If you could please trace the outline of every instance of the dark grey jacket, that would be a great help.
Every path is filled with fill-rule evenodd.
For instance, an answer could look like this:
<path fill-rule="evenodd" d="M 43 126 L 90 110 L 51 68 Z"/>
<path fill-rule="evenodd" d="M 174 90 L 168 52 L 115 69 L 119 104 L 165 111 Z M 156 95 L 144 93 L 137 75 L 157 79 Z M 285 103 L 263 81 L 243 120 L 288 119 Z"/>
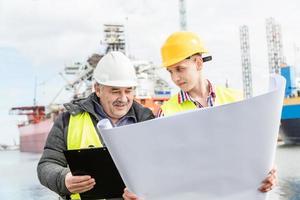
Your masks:
<path fill-rule="evenodd" d="M 96 127 L 97 122 L 103 118 L 95 111 L 96 106 L 101 107 L 99 104 L 99 99 L 93 92 L 90 96 L 85 99 L 76 100 L 64 105 L 67 111 L 59 115 L 52 128 L 48 136 L 44 149 L 42 156 L 38 164 L 37 169 L 38 177 L 42 185 L 44 185 L 64 198 L 70 194 L 65 185 L 65 178 L 66 174 L 70 171 L 67 167 L 67 163 L 63 151 L 67 149 L 67 136 L 70 114 L 75 115 L 82 112 L 88 112 L 90 115 L 95 126 Z M 150 109 L 144 107 L 136 102 L 134 102 L 133 105 L 129 111 L 125 116 L 132 117 L 134 118 L 135 122 L 140 122 L 155 118 Z"/>

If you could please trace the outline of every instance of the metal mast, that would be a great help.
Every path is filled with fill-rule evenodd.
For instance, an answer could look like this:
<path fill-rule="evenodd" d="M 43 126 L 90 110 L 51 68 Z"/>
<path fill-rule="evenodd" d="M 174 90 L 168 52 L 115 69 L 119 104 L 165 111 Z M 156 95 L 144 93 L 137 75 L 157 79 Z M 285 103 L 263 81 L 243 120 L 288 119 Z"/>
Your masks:
<path fill-rule="evenodd" d="M 268 52 L 269 72 L 271 73 L 275 73 L 279 74 L 280 73 L 280 69 L 279 69 L 282 64 L 285 63 L 285 59 L 283 55 L 282 45 L 282 41 L 281 26 L 275 22 L 274 18 L 269 18 L 267 19 L 266 20 L 266 30 L 267 40 Z"/>
<path fill-rule="evenodd" d="M 240 38 L 241 58 L 242 66 L 243 84 L 244 99 L 248 98 L 252 97 L 252 80 L 251 63 L 250 50 L 249 37 L 249 33 L 248 26 L 244 25 L 240 27 Z"/>
<path fill-rule="evenodd" d="M 186 5 L 185 0 L 179 0 L 179 10 L 180 26 L 180 30 L 185 31 L 183 30 L 187 30 L 187 26 L 186 13 Z"/>

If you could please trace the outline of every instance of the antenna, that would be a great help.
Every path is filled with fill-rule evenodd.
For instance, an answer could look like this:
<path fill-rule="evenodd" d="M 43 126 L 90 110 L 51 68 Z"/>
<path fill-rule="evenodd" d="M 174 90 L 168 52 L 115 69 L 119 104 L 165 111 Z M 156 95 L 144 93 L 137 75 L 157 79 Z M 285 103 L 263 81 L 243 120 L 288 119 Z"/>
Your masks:
<path fill-rule="evenodd" d="M 36 106 L 37 104 L 36 98 L 37 94 L 37 78 L 35 75 L 34 84 L 34 92 L 33 105 Z"/>
<path fill-rule="evenodd" d="M 126 55 L 130 57 L 130 53 L 129 40 L 129 30 L 128 32 L 129 27 L 128 22 L 129 20 L 128 15 L 125 19 L 124 31 L 125 45 L 125 49 Z"/>
<path fill-rule="evenodd" d="M 294 65 L 297 70 L 298 66 L 298 59 L 300 50 L 299 45 L 298 47 L 296 43 L 293 44 L 294 48 Z"/>

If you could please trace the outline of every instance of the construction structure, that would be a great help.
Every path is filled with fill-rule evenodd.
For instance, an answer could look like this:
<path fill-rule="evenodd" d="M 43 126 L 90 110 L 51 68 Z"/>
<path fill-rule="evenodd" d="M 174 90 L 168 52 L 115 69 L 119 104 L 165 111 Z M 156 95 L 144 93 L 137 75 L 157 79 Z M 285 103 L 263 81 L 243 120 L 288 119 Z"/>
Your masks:
<path fill-rule="evenodd" d="M 105 43 L 107 46 L 105 54 L 111 51 L 120 51 L 124 53 L 124 54 L 128 53 L 126 52 L 125 39 L 125 28 L 123 24 L 104 24 L 104 33 Z"/>
<path fill-rule="evenodd" d="M 281 32 L 281 28 L 280 24 L 276 23 L 274 19 L 275 18 L 270 18 L 266 19 L 266 32 L 267 40 L 268 54 L 269 72 L 279 74 L 280 72 L 280 66 L 284 65 L 285 61 L 285 59 L 283 55 L 282 36 Z"/>
<path fill-rule="evenodd" d="M 180 30 L 183 31 L 187 30 L 187 26 L 186 13 L 186 4 L 185 0 L 179 0 L 179 18 L 180 26 Z"/>
<path fill-rule="evenodd" d="M 240 27 L 240 38 L 241 58 L 242 66 L 243 86 L 243 92 L 245 100 L 247 98 L 248 98 L 252 97 L 253 93 L 252 84 L 252 80 L 251 63 L 250 50 L 249 35 L 249 31 L 248 26 L 244 25 Z"/>

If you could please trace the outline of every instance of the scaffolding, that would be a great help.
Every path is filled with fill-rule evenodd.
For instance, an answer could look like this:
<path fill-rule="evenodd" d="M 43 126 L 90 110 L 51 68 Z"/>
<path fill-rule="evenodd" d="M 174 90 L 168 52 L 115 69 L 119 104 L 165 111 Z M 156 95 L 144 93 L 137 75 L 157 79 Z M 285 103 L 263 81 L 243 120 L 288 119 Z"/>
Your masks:
<path fill-rule="evenodd" d="M 125 30 L 124 25 L 120 24 L 104 24 L 104 35 L 105 39 L 104 39 L 107 46 L 106 50 L 106 54 L 107 53 L 111 51 L 120 51 L 126 54 L 125 37 Z"/>
<path fill-rule="evenodd" d="M 185 0 L 179 0 L 179 12 L 180 30 L 183 30 L 181 31 L 187 30 L 187 26 L 186 13 L 186 5 Z"/>
<path fill-rule="evenodd" d="M 275 18 L 270 18 L 266 19 L 266 34 L 267 38 L 268 54 L 269 72 L 272 73 L 280 74 L 280 66 L 281 66 L 285 63 L 285 59 L 283 55 L 283 50 L 282 39 L 281 28 L 280 24 L 276 23 L 274 19 Z"/>
<path fill-rule="evenodd" d="M 248 26 L 244 25 L 240 27 L 240 40 L 241 56 L 242 68 L 243 84 L 243 88 L 244 98 L 248 98 L 252 97 L 253 93 L 252 85 L 252 81 L 251 62 L 250 52 L 249 35 L 249 31 Z"/>

